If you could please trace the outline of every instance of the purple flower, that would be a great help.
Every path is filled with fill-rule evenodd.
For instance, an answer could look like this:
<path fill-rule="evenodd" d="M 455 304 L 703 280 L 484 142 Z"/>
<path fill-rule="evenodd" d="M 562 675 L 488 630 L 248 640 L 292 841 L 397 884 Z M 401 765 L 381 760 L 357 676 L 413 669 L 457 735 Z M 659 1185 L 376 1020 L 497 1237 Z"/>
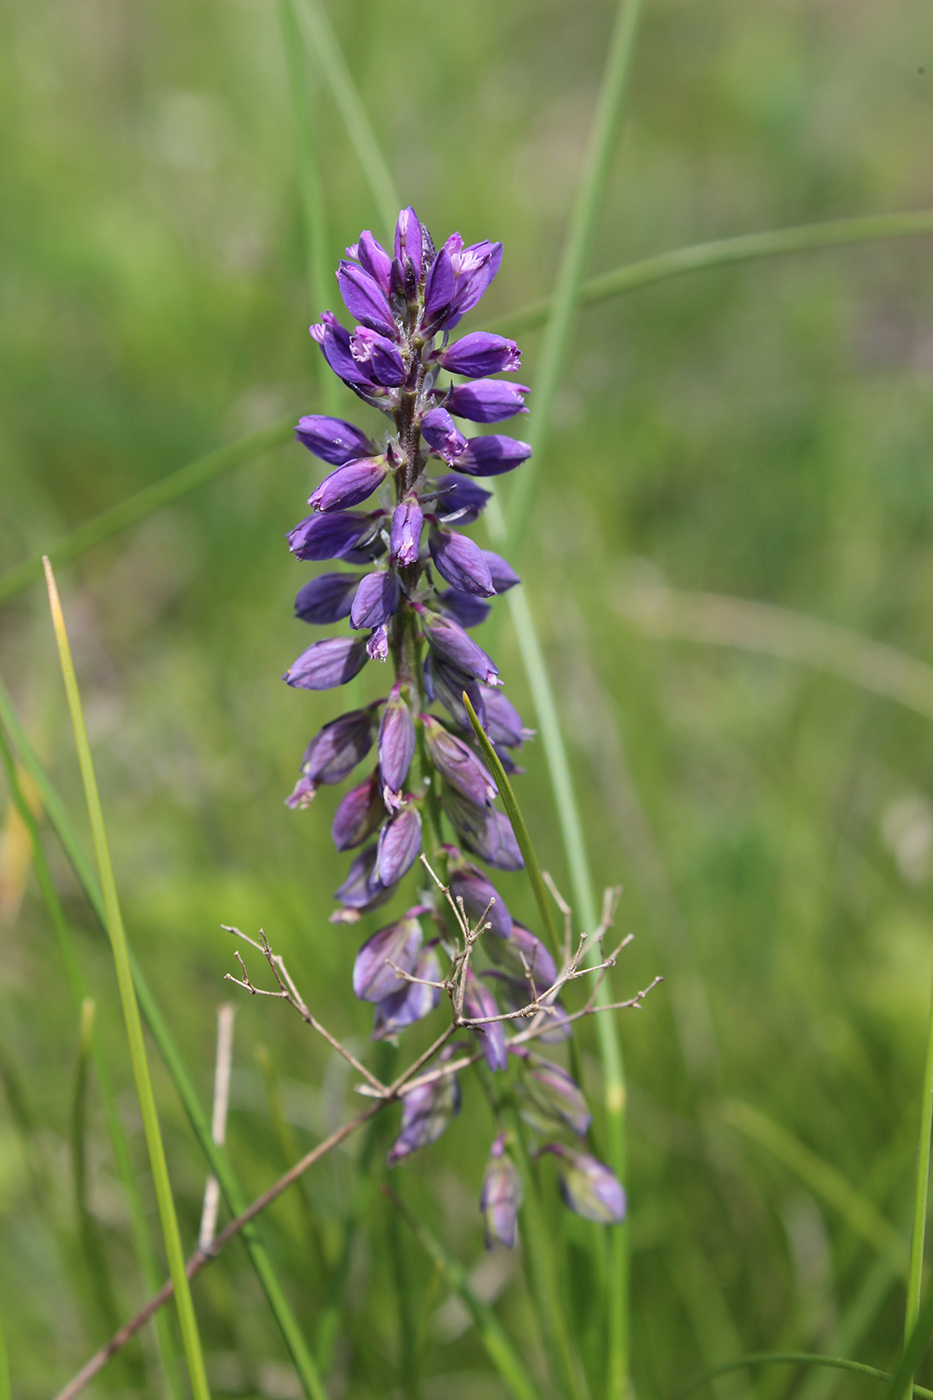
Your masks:
<path fill-rule="evenodd" d="M 332 511 L 325 514 L 315 514 L 304 519 L 287 535 L 290 551 L 299 558 L 313 561 L 347 557 L 358 550 L 375 531 L 375 522 L 382 517 L 382 512 L 367 513 L 347 511 Z"/>
<path fill-rule="evenodd" d="M 395 233 L 395 275 L 397 288 L 411 300 L 422 273 L 423 229 L 413 209 L 409 206 L 400 212 Z"/>
<path fill-rule="evenodd" d="M 367 656 L 372 660 L 377 660 L 384 664 L 388 657 L 388 631 L 387 624 L 383 622 L 372 631 L 366 645 Z"/>
<path fill-rule="evenodd" d="M 462 696 L 465 690 L 481 723 L 484 723 L 484 704 L 481 689 L 475 678 L 450 665 L 437 656 L 432 654 L 425 660 L 424 673 L 426 692 L 432 700 L 436 698 L 448 711 L 458 725 L 468 733 L 472 733 L 471 723 L 463 702 Z"/>
<path fill-rule="evenodd" d="M 380 883 L 388 887 L 397 883 L 411 867 L 419 853 L 421 842 L 421 819 L 417 808 L 411 805 L 405 805 L 386 822 L 379 834 L 376 870 Z"/>
<path fill-rule="evenodd" d="M 423 510 L 414 497 L 408 497 L 395 507 L 392 518 L 390 534 L 390 557 L 393 562 L 405 566 L 416 563 L 420 555 L 420 546 L 423 523 Z"/>
<path fill-rule="evenodd" d="M 460 1094 L 455 1075 L 445 1075 L 444 1077 L 414 1088 L 403 1095 L 401 1132 L 387 1155 L 387 1164 L 391 1166 L 414 1151 L 437 1140 L 460 1109 Z"/>
<path fill-rule="evenodd" d="M 354 358 L 350 346 L 350 334 L 331 311 L 325 311 L 322 316 L 321 324 L 311 327 L 311 335 L 321 346 L 322 352 L 330 368 L 346 383 L 360 392 L 375 392 L 379 387 L 364 372 Z"/>
<path fill-rule="evenodd" d="M 450 733 L 430 715 L 422 715 L 421 720 L 429 754 L 435 766 L 447 782 L 465 797 L 478 804 L 491 803 L 497 794 L 498 790 L 493 780 L 480 760 L 462 741 Z"/>
<path fill-rule="evenodd" d="M 491 495 L 471 480 L 466 480 L 452 473 L 437 478 L 433 483 L 437 496 L 436 507 L 444 523 L 451 523 L 455 520 L 462 525 L 474 522 L 482 512 Z"/>
<path fill-rule="evenodd" d="M 375 725 L 374 707 L 350 712 L 327 724 L 312 738 L 303 756 L 301 767 L 302 778 L 286 804 L 291 807 L 304 807 L 309 804 L 318 785 L 340 783 L 366 755 L 371 747 Z"/>
<path fill-rule="evenodd" d="M 487 1024 L 472 1028 L 487 1064 L 491 1071 L 504 1070 L 507 1066 L 507 1053 L 505 1036 L 502 1023 L 490 1020 L 499 1014 L 495 1000 L 489 988 L 478 981 L 469 969 L 466 974 L 463 1013 L 467 1019 L 487 1019 Z"/>
<path fill-rule="evenodd" d="M 488 655 L 472 640 L 464 629 L 451 619 L 430 612 L 421 605 L 415 605 L 421 619 L 422 627 L 432 652 L 454 667 L 491 685 L 498 684 L 498 669 Z"/>
<path fill-rule="evenodd" d="M 530 999 L 530 980 L 537 996 L 543 995 L 556 982 L 557 970 L 551 954 L 537 937 L 521 925 L 513 922 L 507 938 L 491 940 L 484 946 L 492 960 L 502 968 L 507 976 L 521 986 L 526 1004 Z"/>
<path fill-rule="evenodd" d="M 384 711 L 378 737 L 378 753 L 384 786 L 392 793 L 400 792 L 407 776 L 415 750 L 416 736 L 414 723 L 409 706 L 401 697 L 400 687 L 397 683 L 392 689 Z"/>
<path fill-rule="evenodd" d="M 463 337 L 446 348 L 439 356 L 442 367 L 449 372 L 476 379 L 506 371 L 512 371 L 520 368 L 521 354 L 515 342 L 495 334 L 483 332 L 474 332 Z"/>
<path fill-rule="evenodd" d="M 481 687 L 485 716 L 484 728 L 492 743 L 509 747 L 520 747 L 524 740 L 533 736 L 534 731 L 524 727 L 521 716 L 501 690 Z"/>
<path fill-rule="evenodd" d="M 483 550 L 482 554 L 489 570 L 492 582 L 497 594 L 504 593 L 521 582 L 520 578 L 508 563 L 500 556 L 489 550 Z"/>
<path fill-rule="evenodd" d="M 394 340 L 398 339 L 398 332 L 393 315 L 386 296 L 376 280 L 359 265 L 351 262 L 341 261 L 336 275 L 343 300 L 352 316 L 366 327 Z"/>
<path fill-rule="evenodd" d="M 294 603 L 296 617 L 308 623 L 324 625 L 336 622 L 349 615 L 353 598 L 359 585 L 359 576 L 352 574 L 328 573 L 311 580 L 299 590 Z"/>
<path fill-rule="evenodd" d="M 434 947 L 429 944 L 420 954 L 411 974 L 422 980 L 415 982 L 403 982 L 401 988 L 377 1003 L 372 1036 L 374 1040 L 394 1038 L 400 1031 L 431 1013 L 440 1001 L 440 987 L 424 985 L 428 982 L 440 982 L 441 976 L 439 962 Z"/>
<path fill-rule="evenodd" d="M 377 846 L 375 843 L 362 851 L 352 862 L 346 878 L 335 893 L 334 898 L 347 908 L 362 911 L 383 902 L 391 893 L 380 881 L 376 872 Z"/>
<path fill-rule="evenodd" d="M 457 471 L 473 476 L 487 477 L 499 475 L 512 470 L 532 455 L 532 447 L 528 444 L 498 433 L 470 439 L 465 450 L 453 465 Z"/>
<path fill-rule="evenodd" d="M 627 1202 L 624 1189 L 610 1169 L 592 1156 L 557 1143 L 545 1145 L 542 1151 L 554 1155 L 557 1159 L 562 1197 L 569 1208 L 583 1217 L 601 1224 L 621 1223 L 625 1218 Z"/>
<path fill-rule="evenodd" d="M 299 656 L 282 678 L 291 686 L 313 690 L 330 689 L 344 684 L 350 680 L 361 670 L 367 659 L 366 648 L 363 642 L 347 637 L 333 637 L 314 643 Z"/>
<path fill-rule="evenodd" d="M 519 1109 L 524 1121 L 538 1133 L 548 1134 L 563 1126 L 581 1137 L 586 1135 L 591 1121 L 591 1116 L 580 1088 L 570 1075 L 558 1065 L 544 1060 L 539 1060 L 522 1076 Z"/>
<path fill-rule="evenodd" d="M 308 502 L 313 508 L 323 512 L 332 512 L 338 509 L 356 505 L 367 499 L 379 486 L 387 474 L 387 464 L 385 456 L 375 456 L 351 461 L 334 469 L 314 491 Z"/>
<path fill-rule="evenodd" d="M 439 572 L 449 583 L 462 592 L 487 597 L 493 595 L 496 591 L 485 553 L 471 539 L 457 531 L 435 526 L 430 530 L 429 543 L 430 553 Z"/>
<path fill-rule="evenodd" d="M 463 862 L 453 868 L 449 877 L 450 891 L 455 900 L 462 899 L 466 914 L 473 924 L 484 918 L 489 924 L 491 933 L 503 939 L 508 938 L 513 925 L 512 917 L 503 899 L 483 873 L 473 865 Z"/>
<path fill-rule="evenodd" d="M 338 805 L 332 824 L 331 835 L 336 848 L 341 851 L 357 847 L 377 830 L 387 813 L 382 800 L 380 775 L 378 768 L 366 781 L 348 792 Z"/>
<path fill-rule="evenodd" d="M 358 999 L 373 1002 L 378 1002 L 395 993 L 405 984 L 395 971 L 396 967 L 408 973 L 413 972 L 423 941 L 422 931 L 416 915 L 421 909 L 411 910 L 397 922 L 381 929 L 362 945 L 355 961 L 353 973 L 353 990 Z"/>
<path fill-rule="evenodd" d="M 309 415 L 301 417 L 295 431 L 296 438 L 319 458 L 335 466 L 339 466 L 356 458 L 367 457 L 375 454 L 376 449 L 369 437 L 354 425 L 343 420 L 319 415 Z"/>
<path fill-rule="evenodd" d="M 471 852 L 496 868 L 507 871 L 522 869 L 523 859 L 508 820 L 503 814 L 476 804 L 448 785 L 443 785 L 441 795 L 442 807 L 465 847 Z"/>
<path fill-rule="evenodd" d="M 443 314 L 449 309 L 455 287 L 455 275 L 453 262 L 446 244 L 436 256 L 427 277 L 425 292 L 425 323 L 433 328 L 436 323 L 442 324 Z"/>
<path fill-rule="evenodd" d="M 421 425 L 422 436 L 435 454 L 440 456 L 451 465 L 467 448 L 467 440 L 457 427 L 445 408 L 438 407 L 429 411 L 422 420 Z"/>
<path fill-rule="evenodd" d="M 359 325 L 350 339 L 350 353 L 367 377 L 384 386 L 395 387 L 401 385 L 407 377 L 406 367 L 397 345 L 391 340 L 375 331 Z"/>
<path fill-rule="evenodd" d="M 456 279 L 452 302 L 456 317 L 447 323 L 452 325 L 477 304 L 498 272 L 502 258 L 502 244 L 485 240 L 464 248 L 459 233 L 454 233 L 444 245 L 450 256 Z"/>
<path fill-rule="evenodd" d="M 350 624 L 353 629 L 377 628 L 386 622 L 396 609 L 399 595 L 397 574 L 390 568 L 377 570 L 363 577 L 355 596 L 350 613 Z"/>
<path fill-rule="evenodd" d="M 391 290 L 392 259 L 380 243 L 374 237 L 370 231 L 366 230 L 361 235 L 358 243 L 346 249 L 347 257 L 359 262 L 364 269 L 377 283 L 387 297 Z"/>
<path fill-rule="evenodd" d="M 514 1164 L 506 1154 L 504 1134 L 500 1133 L 493 1142 L 484 1176 L 480 1200 L 480 1209 L 485 1220 L 487 1249 L 492 1249 L 497 1241 L 510 1248 L 516 1243 L 518 1213 L 523 1197 L 521 1178 Z"/>
<path fill-rule="evenodd" d="M 438 595 L 438 600 L 442 606 L 444 612 L 466 629 L 481 625 L 487 618 L 491 610 L 491 604 L 474 594 L 462 592 L 458 589 L 450 588 Z"/>
<path fill-rule="evenodd" d="M 502 421 L 520 413 L 528 413 L 523 397 L 529 392 L 528 387 L 504 380 L 494 379 L 479 379 L 471 383 L 456 385 L 452 390 L 446 402 L 448 413 L 474 422 L 489 423 Z"/>

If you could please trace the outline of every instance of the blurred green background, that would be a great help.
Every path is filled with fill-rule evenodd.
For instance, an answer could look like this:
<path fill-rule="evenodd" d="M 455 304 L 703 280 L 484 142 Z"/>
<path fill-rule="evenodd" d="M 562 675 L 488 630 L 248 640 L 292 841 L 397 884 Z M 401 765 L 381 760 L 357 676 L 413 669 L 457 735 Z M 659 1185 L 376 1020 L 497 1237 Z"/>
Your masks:
<path fill-rule="evenodd" d="M 904 1326 L 900 1261 L 881 1254 L 815 1159 L 834 1168 L 901 1233 L 909 1220 L 933 942 L 933 730 L 930 719 L 837 677 L 761 654 L 760 614 L 743 614 L 749 649 L 658 635 L 632 604 L 663 587 L 734 595 L 821 617 L 933 661 L 933 343 L 929 237 L 702 272 L 582 312 L 520 567 L 548 648 L 599 883 L 625 885 L 617 927 L 637 936 L 612 979 L 620 996 L 665 975 L 643 1010 L 620 1019 L 630 1082 L 633 1381 L 640 1396 L 669 1396 L 706 1365 L 761 1348 L 836 1350 L 887 1367 Z M 11 567 L 106 507 L 215 446 L 286 414 L 320 407 L 295 141 L 278 15 L 268 3 L 11 0 L 0 11 L 0 481 L 0 567 Z M 361 932 L 326 922 L 344 865 L 328 844 L 333 792 L 299 815 L 283 808 L 305 741 L 344 701 L 287 690 L 278 677 L 311 636 L 291 615 L 291 597 L 310 572 L 283 545 L 317 474 L 305 452 L 289 445 L 236 470 L 60 571 L 130 937 L 208 1101 L 216 1014 L 233 954 L 220 922 L 264 928 L 331 1029 L 365 1051 L 370 1016 L 351 997 L 348 977 Z M 927 3 L 648 0 L 635 48 L 630 95 L 590 271 L 730 233 L 933 204 L 933 11 Z M 436 235 L 503 239 L 506 260 L 483 308 L 499 315 L 549 292 L 557 267 L 613 16 L 608 3 L 344 1 L 329 10 L 401 191 Z M 19 1398 L 49 1396 L 105 1337 L 79 1260 L 67 1143 L 78 1026 L 21 831 L 7 819 L 0 859 L 0 1313 Z M 333 1396 L 499 1397 L 505 1393 L 463 1314 L 374 1191 L 350 1257 L 347 1322 L 331 1381 Z M 300 1149 L 346 1113 L 347 1076 L 285 1007 L 239 1000 L 229 1148 L 254 1192 L 282 1170 L 255 1047 L 268 1046 Z M 394 1172 L 395 1185 L 466 1265 L 520 1345 L 530 1345 L 527 1299 L 512 1257 L 485 1253 L 476 1201 L 492 1123 L 476 1084 L 466 1083 L 465 1110 L 440 1142 Z M 244 1256 L 236 1246 L 194 1286 L 215 1393 L 288 1398 L 299 1393 Z M 43 594 L 36 585 L 0 611 L 0 666 L 29 731 L 84 832 L 83 803 Z M 331 263 L 378 217 L 320 75 L 309 65 Z M 140 1170 L 145 1162 L 109 954 L 69 870 L 53 848 L 55 872 L 94 993 Z M 143 1300 L 93 1086 L 90 1194 L 126 1314 Z M 268 1238 L 310 1335 L 326 1295 L 294 1198 L 268 1215 Z M 717 1381 L 716 1400 L 867 1393 L 868 1381 L 777 1368 Z M 157 1082 L 185 1236 L 196 1231 L 204 1168 L 167 1079 Z M 542 862 L 568 887 L 540 745 L 528 745 L 519 791 Z M 308 1195 L 332 1251 L 359 1174 L 346 1154 L 309 1175 Z M 590 1228 L 553 1206 L 553 1228 L 567 1237 L 576 1325 L 590 1347 Z M 508 623 L 496 651 L 511 697 L 535 720 Z M 409 1313 L 417 1320 L 421 1381 L 405 1376 L 400 1334 Z M 534 913 L 521 876 L 503 877 L 502 894 L 530 920 Z M 600 1091 L 592 1026 L 581 1035 L 590 1092 Z M 525 381 L 534 385 L 538 333 L 523 336 Z M 93 1393 L 141 1393 L 117 1372 Z M 702 633 L 705 603 L 695 601 L 681 633 Z"/>

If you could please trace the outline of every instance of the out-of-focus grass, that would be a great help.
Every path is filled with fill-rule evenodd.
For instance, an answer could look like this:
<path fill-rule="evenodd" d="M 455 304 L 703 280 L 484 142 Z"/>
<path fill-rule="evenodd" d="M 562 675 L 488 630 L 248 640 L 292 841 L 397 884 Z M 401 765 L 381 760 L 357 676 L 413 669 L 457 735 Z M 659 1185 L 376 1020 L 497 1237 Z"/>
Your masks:
<path fill-rule="evenodd" d="M 877 1260 L 842 1210 L 729 1120 L 728 1101 L 747 1101 L 842 1175 L 898 1229 L 910 1218 L 933 918 L 933 735 L 929 721 L 838 679 L 772 658 L 645 636 L 623 615 L 633 582 L 739 595 L 813 613 L 933 661 L 930 242 L 919 240 L 702 273 L 583 313 L 522 560 L 571 737 L 596 871 L 626 885 L 619 925 L 637 936 L 615 979 L 625 992 L 663 971 L 667 983 L 621 1027 L 630 1074 L 634 1382 L 643 1394 L 667 1394 L 735 1349 L 834 1349 Z M 271 6 L 13 3 L 0 11 L 0 260 L 0 568 L 192 458 L 300 404 L 315 407 L 297 159 L 280 30 Z M 302 697 L 277 678 L 308 638 L 289 610 L 304 569 L 289 559 L 281 536 L 300 514 L 315 469 L 297 446 L 270 453 L 106 545 L 62 574 L 129 935 L 208 1098 L 215 1008 L 232 954 L 219 922 L 266 928 L 332 1029 L 365 1045 L 369 1019 L 348 993 L 357 934 L 326 924 L 337 869 L 328 839 L 332 794 L 301 815 L 282 808 L 303 743 L 341 708 L 341 696 Z M 631 105 L 590 270 L 731 232 L 931 204 L 933 17 L 921 5 L 696 6 L 662 0 L 647 6 L 634 60 Z M 550 291 L 611 21 L 610 6 L 477 2 L 470 9 L 355 0 L 329 9 L 401 189 L 436 232 L 503 238 L 507 257 L 488 299 L 491 315 Z M 67 1166 L 75 1024 L 44 911 L 31 885 L 0 929 L 0 1020 L 5 1092 L 0 1110 L 0 1314 L 17 1397 L 47 1396 L 96 1344 L 59 1246 L 78 1230 Z M 423 1397 L 501 1396 L 470 1320 L 452 1307 L 431 1263 L 373 1195 L 346 1270 L 348 1329 L 335 1354 L 336 1394 L 405 1393 L 389 1238 L 406 1251 Z M 260 1190 L 280 1168 L 280 1143 L 252 1048 L 267 1044 L 299 1150 L 343 1110 L 343 1075 L 280 1007 L 250 1002 L 240 1008 L 228 1144 L 247 1186 Z M 468 1084 L 466 1111 L 438 1144 L 395 1173 L 402 1190 L 523 1348 L 532 1334 L 527 1299 L 506 1256 L 485 1259 L 476 1199 L 487 1143 L 484 1105 Z M 281 1344 L 242 1256 L 233 1251 L 194 1285 L 215 1393 L 291 1394 Z M 7 604 L 0 620 L 0 665 L 78 820 L 81 795 L 38 594 Z M 87 1091 L 87 1198 L 127 1312 L 141 1300 L 93 1078 Z M 140 1169 L 144 1165 L 107 953 L 66 868 L 55 872 L 75 931 Z M 316 93 L 331 258 L 377 217 L 335 111 Z M 269 1214 L 268 1235 L 306 1335 L 313 1336 L 328 1293 L 305 1244 L 297 1200 L 283 1200 Z M 166 1079 L 156 1078 L 183 1228 L 194 1239 L 204 1171 Z M 903 1298 L 893 1278 L 848 1330 L 849 1354 L 889 1371 L 903 1328 Z M 333 1269 L 353 1191 L 352 1159 L 342 1158 L 307 1179 Z M 540 752 L 529 746 L 518 794 L 543 861 L 565 885 Z M 553 1229 L 567 1241 L 583 1347 L 597 1345 L 587 1309 L 592 1228 L 553 1207 Z M 719 1380 L 717 1395 L 784 1395 L 794 1375 L 779 1369 Z M 507 626 L 498 657 L 516 702 L 527 701 Z M 505 877 L 502 893 L 530 920 L 535 908 L 520 877 Z M 591 1028 L 583 1041 L 591 1088 L 599 1087 Z M 538 338 L 522 339 L 532 384 Z M 0 878 L 18 868 L 6 846 Z"/>

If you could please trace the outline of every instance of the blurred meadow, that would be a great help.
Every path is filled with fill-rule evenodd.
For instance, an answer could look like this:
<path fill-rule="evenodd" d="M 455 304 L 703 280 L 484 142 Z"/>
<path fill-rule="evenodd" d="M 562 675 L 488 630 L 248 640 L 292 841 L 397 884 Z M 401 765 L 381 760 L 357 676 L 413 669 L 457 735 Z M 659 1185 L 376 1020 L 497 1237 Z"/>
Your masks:
<path fill-rule="evenodd" d="M 706 1368 L 753 1351 L 828 1351 L 890 1370 L 900 1345 L 933 954 L 933 668 L 933 335 L 932 239 L 921 235 L 701 270 L 580 309 L 517 565 L 546 648 L 598 885 L 624 885 L 616 927 L 636 936 L 611 977 L 620 998 L 664 974 L 641 1011 L 618 1017 L 628 1079 L 632 1388 L 639 1397 L 674 1396 Z M 279 11 L 272 3 L 9 0 L 0 10 L 0 570 L 13 568 L 97 514 L 202 455 L 283 417 L 324 410 L 300 178 L 301 137 L 314 133 L 328 269 L 363 227 L 387 235 L 315 55 L 293 50 L 311 125 L 298 132 Z M 224 923 L 265 930 L 331 1031 L 390 1072 L 395 1050 L 367 1047 L 370 1013 L 351 996 L 350 973 L 361 932 L 327 923 L 344 865 L 330 849 L 333 791 L 299 814 L 284 808 L 303 745 L 344 699 L 289 690 L 278 677 L 310 639 L 290 604 L 310 572 L 283 544 L 320 473 L 290 442 L 248 460 L 57 569 L 87 715 L 127 931 L 204 1104 L 210 1105 L 217 1004 L 237 1004 L 227 1145 L 250 1200 L 353 1109 L 347 1068 L 285 1007 L 248 998 L 221 980 L 236 965 Z M 933 206 L 933 10 L 927 2 L 646 0 L 587 276 L 687 244 L 773 228 Z M 609 3 L 330 0 L 330 17 L 398 188 L 435 234 L 503 240 L 505 261 L 474 328 L 550 294 L 558 268 L 614 16 Z M 32 868 L 30 841 L 4 787 L 0 887 L 0 1318 L 17 1400 L 49 1397 L 144 1299 L 94 1076 L 79 1055 L 79 1017 Z M 378 1188 L 395 1109 L 266 1213 L 262 1233 L 333 1397 L 497 1400 L 507 1394 L 463 1305 Z M 392 1171 L 391 1184 L 468 1272 L 476 1295 L 491 1304 L 547 1396 L 526 1289 L 514 1255 L 485 1249 L 477 1199 L 492 1123 L 476 1084 L 465 1084 L 465 1108 L 440 1141 Z M 287 1400 L 302 1393 L 244 1252 L 237 1243 L 193 1285 L 212 1394 Z M 0 675 L 86 846 L 90 833 L 43 588 L 38 579 L 0 604 Z M 155 1210 L 110 953 L 76 878 L 52 838 L 47 855 L 90 993 L 155 1239 Z M 545 1210 L 565 1253 L 568 1308 L 585 1356 L 599 1351 L 597 1229 L 561 1210 L 548 1167 Z M 150 1058 L 184 1239 L 195 1241 L 206 1167 L 156 1052 Z M 714 1400 L 871 1395 L 875 1380 L 777 1365 L 716 1379 Z M 542 864 L 571 892 L 541 743 L 527 745 L 517 789 Z M 151 1338 L 89 1390 L 89 1395 L 163 1395 Z M 497 655 L 511 698 L 537 722 L 509 619 L 501 617 Z M 501 880 L 510 907 L 531 922 L 535 905 L 520 873 Z M 587 1089 L 601 1092 L 595 1026 L 580 1031 Z M 525 330 L 522 379 L 535 386 L 541 331 Z M 383 686 L 371 667 L 358 684 L 363 699 Z M 333 406 L 363 422 L 349 392 Z"/>

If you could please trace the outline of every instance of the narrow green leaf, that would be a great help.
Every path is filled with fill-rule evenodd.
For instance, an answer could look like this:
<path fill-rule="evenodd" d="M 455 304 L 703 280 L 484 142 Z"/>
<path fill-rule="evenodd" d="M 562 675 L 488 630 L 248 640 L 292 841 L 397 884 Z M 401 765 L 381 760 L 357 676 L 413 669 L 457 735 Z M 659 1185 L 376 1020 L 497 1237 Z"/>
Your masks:
<path fill-rule="evenodd" d="M 706 1372 L 677 1394 L 672 1400 L 685 1400 L 686 1396 L 720 1376 L 736 1370 L 763 1365 L 780 1364 L 806 1365 L 830 1368 L 850 1372 L 877 1380 L 890 1381 L 890 1374 L 868 1365 L 848 1359 L 816 1354 L 784 1352 L 750 1354 Z M 917 1385 L 914 1392 L 925 1400 L 933 1400 L 933 1392 Z"/>
<path fill-rule="evenodd" d="M 915 1327 L 920 1312 L 925 1231 L 928 1203 L 931 1133 L 933 1126 L 933 993 L 931 1000 L 922 1094 L 913 1223 L 905 1316 L 905 1347 Z"/>
<path fill-rule="evenodd" d="M 194 1400 L 209 1400 L 210 1396 L 202 1352 L 158 1117 L 118 896 L 111 863 L 103 815 L 64 618 L 50 562 L 44 561 L 53 625 L 87 803 L 126 1030 L 170 1274 L 172 1278 L 182 1340 Z"/>
<path fill-rule="evenodd" d="M 383 1185 L 382 1190 L 400 1213 L 435 1265 L 449 1288 L 458 1295 L 470 1314 L 489 1357 L 507 1387 L 516 1400 L 538 1400 L 538 1392 L 492 1309 L 477 1297 L 461 1264 L 451 1256 L 430 1229 L 416 1216 L 390 1187 Z"/>
<path fill-rule="evenodd" d="M 12 1400 L 12 1394 L 9 1367 L 2 1326 L 0 1324 L 0 1400 Z"/>
<path fill-rule="evenodd" d="M 923 1357 L 933 1332 L 933 1288 L 923 1300 L 918 1315 L 917 1320 L 905 1347 L 897 1367 L 885 1391 L 883 1400 L 901 1400 L 909 1389 L 915 1372 Z M 917 1386 L 913 1386 L 915 1394 L 929 1394 Z"/>

